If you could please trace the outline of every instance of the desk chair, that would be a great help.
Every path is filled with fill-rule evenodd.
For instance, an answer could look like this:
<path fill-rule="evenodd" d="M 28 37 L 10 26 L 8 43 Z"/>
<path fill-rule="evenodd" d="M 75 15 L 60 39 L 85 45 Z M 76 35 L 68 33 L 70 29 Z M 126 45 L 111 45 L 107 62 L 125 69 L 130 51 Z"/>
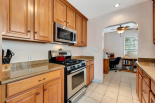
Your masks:
<path fill-rule="evenodd" d="M 112 70 L 117 70 L 121 71 L 121 69 L 116 69 L 116 65 L 118 65 L 120 61 L 121 57 L 117 57 L 116 59 L 110 60 L 110 72 Z M 113 66 L 114 68 L 115 69 L 112 68 Z M 116 72 L 118 71 L 114 71 Z"/>

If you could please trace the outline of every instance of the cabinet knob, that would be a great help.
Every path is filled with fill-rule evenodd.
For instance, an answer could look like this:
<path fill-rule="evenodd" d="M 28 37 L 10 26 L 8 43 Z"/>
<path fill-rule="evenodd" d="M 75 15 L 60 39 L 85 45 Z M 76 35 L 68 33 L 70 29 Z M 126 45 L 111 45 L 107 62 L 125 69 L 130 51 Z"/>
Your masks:
<path fill-rule="evenodd" d="M 40 95 L 40 93 L 37 93 L 37 95 Z"/>
<path fill-rule="evenodd" d="M 47 91 L 47 89 L 44 90 Z"/>
<path fill-rule="evenodd" d="M 28 30 L 28 34 L 29 33 L 32 31 Z"/>
<path fill-rule="evenodd" d="M 66 22 L 65 20 L 64 22 Z"/>
<path fill-rule="evenodd" d="M 70 23 L 68 22 L 67 22 L 68 24 Z"/>
<path fill-rule="evenodd" d="M 37 34 L 37 32 L 34 33 Z"/>

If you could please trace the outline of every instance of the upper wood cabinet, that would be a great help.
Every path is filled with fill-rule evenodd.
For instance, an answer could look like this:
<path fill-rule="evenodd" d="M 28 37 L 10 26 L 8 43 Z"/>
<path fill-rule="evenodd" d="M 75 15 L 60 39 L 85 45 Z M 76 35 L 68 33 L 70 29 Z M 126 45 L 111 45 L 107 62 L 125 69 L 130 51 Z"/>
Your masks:
<path fill-rule="evenodd" d="M 34 89 L 30 91 L 18 96 L 7 101 L 5 102 L 8 103 L 43 103 L 43 96 L 42 87 L 36 89 Z"/>
<path fill-rule="evenodd" d="M 82 30 L 82 25 L 83 21 L 82 17 L 80 17 L 77 13 L 76 16 L 76 45 L 81 46 L 81 36 L 83 31 Z"/>
<path fill-rule="evenodd" d="M 52 23 L 52 14 L 53 16 L 52 11 L 53 10 L 52 7 L 51 3 L 52 5 L 52 0 L 35 0 L 35 33 L 34 31 L 35 35 L 35 39 L 39 40 L 50 41 L 51 41 L 52 31 L 53 28 Z"/>
<path fill-rule="evenodd" d="M 3 7 L 2 11 L 3 15 L 2 20 L 2 35 L 5 36 L 21 38 L 30 38 L 33 33 L 32 30 L 33 25 L 32 27 L 31 9 L 30 5 L 32 1 L 33 0 L 21 0 L 23 1 L 17 0 L 3 0 L 2 3 L 3 3 Z"/>
<path fill-rule="evenodd" d="M 83 19 L 83 29 L 82 27 L 83 30 L 81 42 L 81 46 L 82 46 L 86 47 L 87 45 L 87 20 Z"/>
<path fill-rule="evenodd" d="M 75 30 L 75 12 L 68 7 L 67 8 L 67 27 L 68 27 Z"/>
<path fill-rule="evenodd" d="M 61 90 L 62 92 L 61 87 L 61 79 L 57 79 L 57 80 L 51 82 L 45 85 L 44 86 L 44 103 L 61 103 L 61 99 L 64 97 L 61 97 Z"/>
<path fill-rule="evenodd" d="M 67 23 L 66 18 L 66 5 L 62 3 L 62 2 L 58 0 L 54 0 L 54 22 L 56 22 L 65 26 L 66 26 L 66 21 Z"/>

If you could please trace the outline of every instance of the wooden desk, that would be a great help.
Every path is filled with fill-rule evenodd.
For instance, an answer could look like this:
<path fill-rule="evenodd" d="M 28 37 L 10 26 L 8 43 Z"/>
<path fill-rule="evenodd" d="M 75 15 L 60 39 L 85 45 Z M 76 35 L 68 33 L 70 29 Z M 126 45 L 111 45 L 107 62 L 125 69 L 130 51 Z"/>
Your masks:
<path fill-rule="evenodd" d="M 136 73 L 136 69 L 135 68 L 136 68 L 135 61 L 137 61 L 137 58 L 125 58 L 125 57 L 121 58 L 122 59 L 122 71 L 126 71 L 126 72 L 133 72 L 133 73 Z M 129 67 L 129 69 L 126 69 L 127 66 Z M 135 68 L 134 67 L 135 67 Z"/>

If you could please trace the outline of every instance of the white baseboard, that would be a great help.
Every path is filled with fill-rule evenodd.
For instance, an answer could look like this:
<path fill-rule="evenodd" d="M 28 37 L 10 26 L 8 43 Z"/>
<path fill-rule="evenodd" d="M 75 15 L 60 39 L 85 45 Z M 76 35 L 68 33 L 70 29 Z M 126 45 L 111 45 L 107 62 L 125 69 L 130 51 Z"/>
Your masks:
<path fill-rule="evenodd" d="M 96 82 L 102 84 L 103 84 L 103 81 L 95 79 L 91 80 L 94 82 Z"/>

